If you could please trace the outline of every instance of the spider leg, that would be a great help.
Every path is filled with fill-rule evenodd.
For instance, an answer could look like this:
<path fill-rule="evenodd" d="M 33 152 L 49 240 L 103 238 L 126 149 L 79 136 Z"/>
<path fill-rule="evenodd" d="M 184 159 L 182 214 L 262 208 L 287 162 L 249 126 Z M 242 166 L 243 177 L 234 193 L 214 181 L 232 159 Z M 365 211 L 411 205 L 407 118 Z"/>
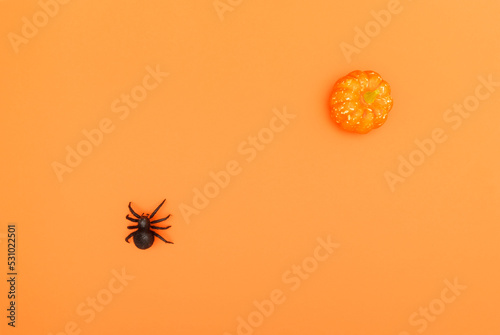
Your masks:
<path fill-rule="evenodd" d="M 167 243 L 169 243 L 173 244 L 173 242 L 168 241 L 163 238 L 163 237 L 156 233 L 157 232 L 152 231 L 153 234 L 157 237 L 163 241 Z"/>
<path fill-rule="evenodd" d="M 158 223 L 166 220 L 172 215 L 170 213 L 167 217 L 160 219 L 149 222 L 152 224 Z"/>
<path fill-rule="evenodd" d="M 154 211 L 149 217 L 149 219 L 152 219 L 153 217 L 164 203 L 166 200 L 165 198 L 163 201 Z"/>
<path fill-rule="evenodd" d="M 128 229 L 132 229 L 139 228 L 138 225 L 134 225 L 136 226 L 127 226 Z"/>
<path fill-rule="evenodd" d="M 127 241 L 137 232 L 133 232 L 129 234 L 125 239 L 126 242 L 129 243 L 131 242 Z"/>
<path fill-rule="evenodd" d="M 133 222 L 137 222 L 140 220 L 136 219 L 135 219 L 131 217 L 130 218 L 128 214 L 127 213 L 126 219 L 131 221 Z"/>
<path fill-rule="evenodd" d="M 162 227 L 152 226 L 149 228 L 154 229 L 160 229 L 164 230 L 169 228 L 172 226 Z"/>
<path fill-rule="evenodd" d="M 131 202 L 129 202 L 129 207 L 128 205 L 130 212 L 131 210 L 131 212 L 135 217 L 140 218 L 140 216 L 133 210 L 131 206 Z"/>

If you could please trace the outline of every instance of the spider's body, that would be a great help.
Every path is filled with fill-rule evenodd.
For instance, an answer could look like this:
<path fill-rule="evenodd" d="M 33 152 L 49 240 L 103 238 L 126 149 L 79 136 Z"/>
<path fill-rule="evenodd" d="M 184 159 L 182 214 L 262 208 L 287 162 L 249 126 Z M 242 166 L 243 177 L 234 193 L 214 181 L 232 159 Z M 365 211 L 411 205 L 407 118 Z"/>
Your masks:
<path fill-rule="evenodd" d="M 152 246 L 155 236 L 167 243 L 174 243 L 164 239 L 164 238 L 151 229 L 167 229 L 172 226 L 162 227 L 158 227 L 153 225 L 166 220 L 171 216 L 169 215 L 164 218 L 152 221 L 151 220 L 156 213 L 164 203 L 166 198 L 155 210 L 151 215 L 146 214 L 138 215 L 132 208 L 129 202 L 129 210 L 136 218 L 129 217 L 127 213 L 126 219 L 138 224 L 134 226 L 128 226 L 127 229 L 138 229 L 126 237 L 126 243 L 132 236 L 135 245 L 140 249 L 146 249 Z"/>

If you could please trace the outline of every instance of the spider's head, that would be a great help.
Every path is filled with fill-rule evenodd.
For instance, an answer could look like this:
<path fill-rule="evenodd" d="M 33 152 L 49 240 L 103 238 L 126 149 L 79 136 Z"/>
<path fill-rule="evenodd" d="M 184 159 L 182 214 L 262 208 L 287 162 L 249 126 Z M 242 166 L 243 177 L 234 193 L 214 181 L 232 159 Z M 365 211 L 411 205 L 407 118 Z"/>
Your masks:
<path fill-rule="evenodd" d="M 144 215 L 144 213 L 138 221 L 138 227 L 144 229 L 145 229 L 149 228 L 150 224 L 150 221 L 148 215 Z"/>

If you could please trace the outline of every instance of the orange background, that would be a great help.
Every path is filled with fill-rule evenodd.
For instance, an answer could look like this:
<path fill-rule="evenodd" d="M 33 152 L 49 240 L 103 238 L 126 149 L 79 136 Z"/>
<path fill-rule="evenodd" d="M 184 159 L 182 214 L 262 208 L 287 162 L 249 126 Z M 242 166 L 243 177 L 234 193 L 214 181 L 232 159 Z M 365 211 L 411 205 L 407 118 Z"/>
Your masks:
<path fill-rule="evenodd" d="M 1 334 L 71 334 L 133 334 L 236 334 L 239 320 L 256 311 L 254 301 L 262 302 L 279 289 L 286 299 L 252 331 L 256 334 L 372 334 L 409 335 L 423 330 L 422 316 L 418 327 L 408 319 L 421 308 L 437 307 L 447 279 L 468 287 L 426 325 L 425 334 L 498 334 L 500 209 L 498 143 L 500 90 L 498 86 L 464 120 L 446 111 L 474 95 L 482 77 L 500 83 L 500 32 L 498 20 L 500 2 L 482 1 L 401 1 L 399 9 L 348 62 L 339 45 L 354 42 L 357 27 L 365 28 L 391 1 L 235 1 L 220 19 L 212 1 L 71 1 L 52 9 L 54 15 L 26 43 L 13 47 L 9 33 L 21 35 L 25 16 L 30 22 L 41 7 L 37 1 L 0 1 L 1 63 L 2 171 L 1 214 L 2 277 L 6 276 L 7 223 L 17 222 L 17 328 L 7 327 L 7 281 L 0 283 Z M 340 77 L 355 69 L 378 71 L 392 86 L 394 107 L 385 125 L 364 136 L 343 132 L 328 117 L 328 99 L 332 85 Z M 166 223 L 173 228 L 158 233 L 176 244 L 157 242 L 145 252 L 125 242 L 129 200 L 138 212 L 150 213 L 164 198 L 168 200 L 156 216 L 173 215 Z M 195 189 L 201 190 L 211 181 L 210 172 L 220 172 L 234 159 L 242 170 L 206 206 L 186 220 L 182 205 L 192 206 Z M 418 148 L 414 141 L 429 140 L 435 128 L 442 128 L 447 138 L 408 177 L 391 188 L 386 179 L 387 172 L 398 173 L 401 156 L 407 160 Z M 108 118 L 112 128 L 82 161 L 59 180 L 53 168 L 54 161 L 66 165 L 67 145 L 74 149 L 86 138 L 81 131 L 95 129 Z M 238 148 L 268 126 L 275 113 L 284 109 L 295 116 L 249 163 Z M 144 82 L 148 67 L 170 73 L 126 117 L 111 104 Z M 302 265 L 326 237 L 341 245 L 294 289 L 283 278 L 294 265 Z M 97 297 L 109 300 L 92 318 L 76 310 Z M 134 278 L 121 288 L 112 273 L 123 271 Z M 111 283 L 117 292 L 107 297 Z"/>

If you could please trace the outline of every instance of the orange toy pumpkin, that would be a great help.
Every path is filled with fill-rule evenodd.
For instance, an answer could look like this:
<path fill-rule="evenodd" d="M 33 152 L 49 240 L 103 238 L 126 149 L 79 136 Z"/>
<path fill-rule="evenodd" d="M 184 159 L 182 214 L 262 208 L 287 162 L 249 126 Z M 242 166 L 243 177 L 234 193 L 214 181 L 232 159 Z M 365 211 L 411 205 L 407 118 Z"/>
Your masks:
<path fill-rule="evenodd" d="M 344 129 L 348 131 L 364 134 L 384 124 L 393 105 L 390 86 L 379 74 L 373 71 L 362 71 L 356 70 L 341 78 L 335 83 L 331 97 L 330 104 L 331 117 Z"/>

